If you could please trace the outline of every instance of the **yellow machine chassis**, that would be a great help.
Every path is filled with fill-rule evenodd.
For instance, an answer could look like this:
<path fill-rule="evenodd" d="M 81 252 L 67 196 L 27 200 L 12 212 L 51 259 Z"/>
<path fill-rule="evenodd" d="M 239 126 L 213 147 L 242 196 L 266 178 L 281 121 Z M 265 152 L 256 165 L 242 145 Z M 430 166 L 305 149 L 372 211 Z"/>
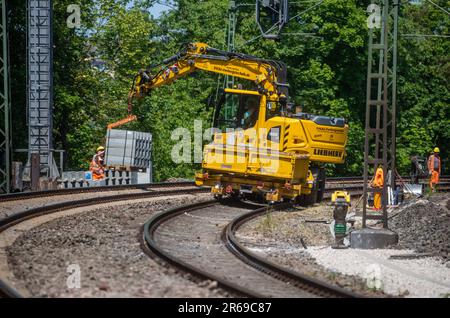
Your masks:
<path fill-rule="evenodd" d="M 302 117 L 304 113 L 287 115 L 288 87 L 286 80 L 286 66 L 281 62 L 259 58 L 240 53 L 222 51 L 197 42 L 188 44 L 177 54 L 146 70 L 141 70 L 135 77 L 129 96 L 129 112 L 131 113 L 133 98 L 144 98 L 154 89 L 171 83 L 196 71 L 202 71 L 231 76 L 253 83 L 253 89 L 227 88 L 224 93 L 230 94 L 259 96 L 259 105 L 256 121 L 251 128 L 236 122 L 236 127 L 245 126 L 246 128 L 241 135 L 236 135 L 232 132 L 215 133 L 212 142 L 204 147 L 204 156 L 202 164 L 202 172 L 196 174 L 196 184 L 200 186 L 210 186 L 215 196 L 247 194 L 262 194 L 267 201 L 279 201 L 283 199 L 295 199 L 302 195 L 308 195 L 313 193 L 321 179 L 312 173 L 311 163 L 318 165 L 326 163 L 336 164 L 344 162 L 348 131 L 348 126 L 341 121 L 338 125 L 336 119 L 323 116 L 310 116 Z M 225 160 L 216 160 L 219 153 L 229 155 Z M 130 117 L 119 123 L 129 122 Z"/>
<path fill-rule="evenodd" d="M 222 174 L 218 172 L 208 171 L 208 172 L 196 174 L 196 185 L 201 186 L 207 186 L 211 187 L 211 193 L 218 197 L 230 195 L 233 193 L 246 193 L 260 195 L 266 200 L 270 202 L 277 202 L 283 199 L 290 199 L 294 200 L 302 194 L 307 195 L 311 194 L 311 190 L 313 185 L 314 179 L 311 173 L 309 173 L 308 179 L 304 185 L 300 184 L 292 184 L 288 183 L 268 177 L 264 178 L 253 179 L 246 175 L 234 174 L 235 175 L 226 174 Z"/>

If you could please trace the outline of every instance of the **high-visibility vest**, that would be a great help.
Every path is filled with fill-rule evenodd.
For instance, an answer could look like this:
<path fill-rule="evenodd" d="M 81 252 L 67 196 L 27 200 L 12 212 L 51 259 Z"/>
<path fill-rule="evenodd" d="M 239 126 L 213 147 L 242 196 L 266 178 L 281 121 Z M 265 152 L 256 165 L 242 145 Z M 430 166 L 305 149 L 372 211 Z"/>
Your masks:
<path fill-rule="evenodd" d="M 428 163 L 428 169 L 430 172 L 437 171 L 440 175 L 441 171 L 441 162 L 439 157 L 433 154 L 429 156 Z"/>
<path fill-rule="evenodd" d="M 99 158 L 97 154 L 95 155 L 94 155 L 90 164 L 90 170 L 93 174 L 102 175 L 103 175 L 103 164 L 102 166 L 99 162 Z"/>
<path fill-rule="evenodd" d="M 377 168 L 375 176 L 373 183 L 374 188 L 375 187 L 382 188 L 384 183 L 384 175 L 383 170 L 380 166 L 380 168 Z"/>

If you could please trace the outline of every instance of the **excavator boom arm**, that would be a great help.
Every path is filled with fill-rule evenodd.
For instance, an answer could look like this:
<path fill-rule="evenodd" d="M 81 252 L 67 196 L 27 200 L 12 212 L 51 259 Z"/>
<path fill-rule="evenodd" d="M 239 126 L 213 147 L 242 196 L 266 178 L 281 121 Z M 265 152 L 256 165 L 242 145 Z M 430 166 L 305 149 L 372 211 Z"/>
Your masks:
<path fill-rule="evenodd" d="M 277 99 L 282 96 L 287 96 L 287 89 L 288 85 L 285 82 L 285 76 L 286 72 L 284 64 L 280 62 L 261 59 L 248 55 L 223 51 L 212 48 L 203 43 L 191 43 L 181 52 L 172 57 L 165 60 L 159 66 L 163 67 L 155 75 L 151 75 L 152 67 L 148 70 L 139 72 L 135 80 L 130 96 L 139 98 L 147 95 L 152 89 L 169 84 L 180 78 L 198 70 L 232 76 L 251 81 L 255 83 L 260 93 L 268 95 L 272 99 Z"/>
<path fill-rule="evenodd" d="M 128 115 L 127 117 L 113 123 L 108 124 L 107 129 L 113 129 L 123 125 L 130 122 L 138 120 L 136 119 L 138 118 L 134 115 Z"/>
<path fill-rule="evenodd" d="M 191 73 L 199 70 L 241 78 L 255 83 L 259 94 L 267 94 L 268 100 L 277 101 L 282 99 L 287 100 L 288 94 L 288 86 L 286 83 L 286 68 L 284 64 L 277 61 L 262 59 L 252 56 L 244 54 L 224 51 L 209 47 L 206 43 L 190 43 L 182 50 L 177 54 L 164 60 L 159 64 L 151 66 L 149 69 L 141 71 L 135 76 L 128 98 L 128 117 L 108 125 L 108 129 L 115 128 L 132 121 L 136 120 L 136 116 L 132 115 L 132 102 L 134 98 L 140 98 L 144 97 L 150 93 L 150 91 L 161 86 L 170 84 L 176 80 L 186 76 Z M 152 75 L 156 68 L 156 74 Z"/>

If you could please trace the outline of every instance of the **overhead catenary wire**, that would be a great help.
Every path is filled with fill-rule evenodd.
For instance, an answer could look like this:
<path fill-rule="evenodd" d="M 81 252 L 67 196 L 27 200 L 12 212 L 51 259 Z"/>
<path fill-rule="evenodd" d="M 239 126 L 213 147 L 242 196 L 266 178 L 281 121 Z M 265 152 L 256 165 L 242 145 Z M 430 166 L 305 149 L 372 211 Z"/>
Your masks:
<path fill-rule="evenodd" d="M 324 0 L 320 0 L 320 1 L 311 6 L 294 16 L 290 18 L 289 18 L 288 22 L 292 21 L 292 20 L 297 18 L 302 15 L 319 6 L 326 1 Z M 245 43 L 241 45 L 244 46 L 264 36 L 264 34 L 261 34 L 257 36 L 245 42 Z M 270 32 L 276 28 L 277 28 L 280 23 L 281 22 L 277 22 L 270 28 L 266 31 L 266 34 L 270 33 Z"/>
<path fill-rule="evenodd" d="M 435 37 L 436 38 L 450 38 L 450 35 L 446 35 L 432 34 L 400 34 L 401 37 L 422 37 L 431 38 Z"/>
<path fill-rule="evenodd" d="M 450 15 L 450 12 L 448 11 L 444 8 L 440 6 L 434 2 L 430 0 L 425 0 L 428 2 L 440 9 L 440 10 L 444 12 L 448 15 Z"/>
<path fill-rule="evenodd" d="M 407 33 L 403 34 L 400 34 L 398 35 L 404 38 L 450 38 L 450 35 L 446 34 L 420 34 Z M 434 1 L 430 0 L 425 0 L 436 7 L 448 15 L 450 15 L 450 12 L 444 8 L 435 3 Z"/>

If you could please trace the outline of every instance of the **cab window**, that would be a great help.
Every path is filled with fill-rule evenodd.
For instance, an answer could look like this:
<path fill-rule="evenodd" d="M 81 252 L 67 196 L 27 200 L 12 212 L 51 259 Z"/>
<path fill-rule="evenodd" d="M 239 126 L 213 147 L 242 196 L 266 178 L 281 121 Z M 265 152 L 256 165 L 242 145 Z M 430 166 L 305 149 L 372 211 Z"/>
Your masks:
<path fill-rule="evenodd" d="M 267 140 L 275 143 L 279 143 L 280 142 L 280 138 L 281 126 L 275 126 L 270 129 L 267 135 Z"/>
<path fill-rule="evenodd" d="M 266 105 L 266 120 L 278 116 L 283 116 L 281 108 L 279 103 L 277 102 L 267 102 Z"/>
<path fill-rule="evenodd" d="M 224 131 L 227 128 L 238 128 L 247 129 L 253 127 L 257 121 L 259 112 L 260 96 L 235 94 L 225 94 L 221 99 L 216 108 L 214 126 Z"/>
<path fill-rule="evenodd" d="M 239 128 L 247 129 L 253 127 L 256 123 L 258 118 L 260 97 L 252 95 L 242 95 L 240 102 L 238 116 Z"/>

